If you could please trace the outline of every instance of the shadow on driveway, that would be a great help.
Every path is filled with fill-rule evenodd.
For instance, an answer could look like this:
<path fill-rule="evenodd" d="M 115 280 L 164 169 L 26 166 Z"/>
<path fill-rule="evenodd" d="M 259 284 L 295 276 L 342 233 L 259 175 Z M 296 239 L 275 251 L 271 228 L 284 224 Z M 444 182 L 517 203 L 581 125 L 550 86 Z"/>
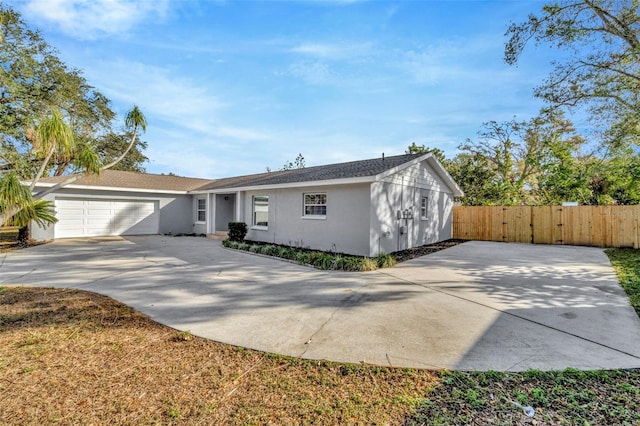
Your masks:
<path fill-rule="evenodd" d="M 424 368 L 445 368 L 467 370 L 504 370 L 582 368 L 587 369 L 640 367 L 640 321 L 628 302 L 603 251 L 595 248 L 470 242 L 402 264 L 394 268 L 365 273 L 327 272 L 222 248 L 219 243 L 202 238 L 153 236 L 82 240 L 62 240 L 46 245 L 0 255 L 0 284 L 69 287 L 90 290 L 111 296 L 170 326 L 221 342 L 305 358 Z"/>

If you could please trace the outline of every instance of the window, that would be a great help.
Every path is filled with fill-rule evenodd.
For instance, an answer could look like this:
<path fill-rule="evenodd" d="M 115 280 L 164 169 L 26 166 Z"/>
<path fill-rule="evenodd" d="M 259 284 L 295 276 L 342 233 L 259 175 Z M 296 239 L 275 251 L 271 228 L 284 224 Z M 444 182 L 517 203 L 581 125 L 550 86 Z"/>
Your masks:
<path fill-rule="evenodd" d="M 268 227 L 269 206 L 268 204 L 269 200 L 269 196 L 253 196 L 253 226 L 262 227 Z"/>
<path fill-rule="evenodd" d="M 426 220 L 424 219 L 428 219 L 428 197 L 424 196 L 422 197 L 421 198 L 421 206 L 420 210 L 421 212 L 421 219 Z"/>
<path fill-rule="evenodd" d="M 204 198 L 198 198 L 197 201 L 197 222 L 206 222 L 206 199 Z"/>
<path fill-rule="evenodd" d="M 326 193 L 309 193 L 304 195 L 304 216 L 326 216 L 327 211 L 327 207 L 326 202 L 327 198 Z"/>

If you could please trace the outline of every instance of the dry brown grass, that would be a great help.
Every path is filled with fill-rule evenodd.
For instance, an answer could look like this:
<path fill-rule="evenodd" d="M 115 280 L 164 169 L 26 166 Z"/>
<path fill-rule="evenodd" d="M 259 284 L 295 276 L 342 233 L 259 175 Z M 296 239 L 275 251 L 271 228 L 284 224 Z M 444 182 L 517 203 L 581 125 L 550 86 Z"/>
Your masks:
<path fill-rule="evenodd" d="M 82 291 L 41 288 L 0 287 L 0 424 L 348 424 L 397 424 L 426 396 L 437 380 L 433 372 L 308 361 L 277 356 L 217 343 L 165 327 L 128 307 L 107 297 Z"/>

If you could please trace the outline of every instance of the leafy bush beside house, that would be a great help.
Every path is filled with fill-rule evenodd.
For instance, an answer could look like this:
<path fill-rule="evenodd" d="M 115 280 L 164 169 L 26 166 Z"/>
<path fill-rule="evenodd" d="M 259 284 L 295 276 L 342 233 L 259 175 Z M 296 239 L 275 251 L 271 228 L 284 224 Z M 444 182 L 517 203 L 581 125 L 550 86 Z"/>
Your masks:
<path fill-rule="evenodd" d="M 251 252 L 260 254 L 294 261 L 303 265 L 309 265 L 322 270 L 363 271 L 371 271 L 380 268 L 393 266 L 396 262 L 392 255 L 382 255 L 372 259 L 367 257 L 353 256 L 330 252 L 324 252 L 288 246 L 284 246 L 273 244 L 262 244 L 254 242 L 249 243 L 231 240 L 231 231 L 229 239 L 222 241 L 223 246 L 228 248 Z"/>
<path fill-rule="evenodd" d="M 228 222 L 228 237 L 230 241 L 239 242 L 243 241 L 247 233 L 247 224 L 243 222 Z"/>

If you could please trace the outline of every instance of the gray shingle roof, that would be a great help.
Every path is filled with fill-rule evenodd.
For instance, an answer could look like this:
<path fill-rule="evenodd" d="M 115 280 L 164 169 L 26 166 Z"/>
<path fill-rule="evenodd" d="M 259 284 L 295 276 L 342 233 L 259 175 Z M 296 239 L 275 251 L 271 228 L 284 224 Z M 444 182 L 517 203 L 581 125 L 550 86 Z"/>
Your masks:
<path fill-rule="evenodd" d="M 365 160 L 296 169 L 284 171 L 279 171 L 220 179 L 202 186 L 197 190 L 209 190 L 270 185 L 286 184 L 304 182 L 309 182 L 374 176 L 405 163 L 425 154 L 404 154 L 406 155 L 391 156 Z"/>
<path fill-rule="evenodd" d="M 82 177 L 71 185 L 82 185 L 121 188 L 179 191 L 189 191 L 194 190 L 214 181 L 207 179 L 191 178 L 167 175 L 162 175 L 142 173 L 127 171 L 105 170 L 98 175 L 93 175 Z M 58 183 L 68 177 L 66 176 L 52 177 L 42 178 L 39 182 L 46 183 Z"/>
<path fill-rule="evenodd" d="M 278 171 L 212 180 L 165 175 L 150 174 L 124 171 L 105 170 L 100 175 L 88 176 L 83 177 L 72 183 L 78 185 L 111 188 L 140 189 L 162 191 L 196 191 L 221 190 L 251 187 L 326 181 L 343 179 L 372 177 L 400 166 L 425 154 L 405 154 L 371 159 L 282 171 Z M 63 180 L 66 176 L 42 178 L 41 183 L 55 184 Z M 462 193 L 453 182 L 455 194 Z"/>

